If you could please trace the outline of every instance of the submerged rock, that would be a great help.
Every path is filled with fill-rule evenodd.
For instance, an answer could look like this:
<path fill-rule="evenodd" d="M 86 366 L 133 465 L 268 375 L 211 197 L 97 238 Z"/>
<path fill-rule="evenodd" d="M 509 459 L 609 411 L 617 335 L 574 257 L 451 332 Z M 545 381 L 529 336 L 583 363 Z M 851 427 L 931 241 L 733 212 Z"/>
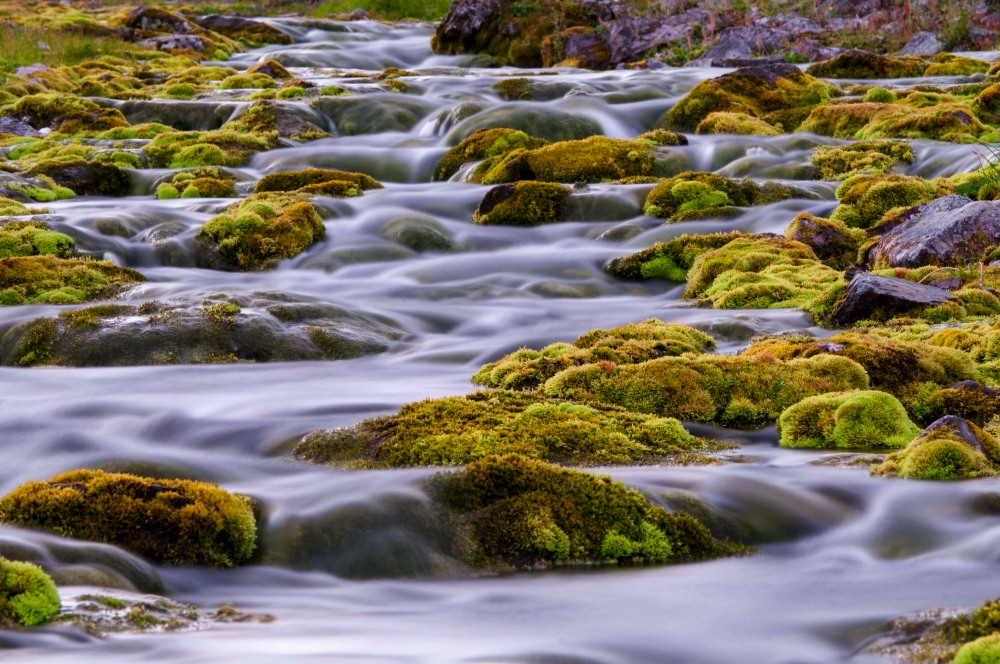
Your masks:
<path fill-rule="evenodd" d="M 889 455 L 883 463 L 872 466 L 871 471 L 873 475 L 896 476 L 913 479 L 944 480 L 968 479 L 995 476 L 1000 468 L 1000 441 L 985 431 L 961 418 L 949 415 L 936 421 L 926 428 L 921 435 L 904 449 Z"/>
<path fill-rule="evenodd" d="M 902 279 L 862 273 L 853 278 L 841 300 L 834 307 L 830 315 L 830 322 L 838 326 L 845 326 L 860 320 L 885 320 L 935 306 L 946 304 L 952 301 L 953 295 L 947 290 Z"/>
<path fill-rule="evenodd" d="M 447 140 L 449 144 L 458 144 L 479 130 L 499 128 L 519 130 L 531 136 L 553 142 L 585 139 L 591 136 L 602 135 L 601 125 L 590 118 L 570 114 L 548 107 L 538 107 L 515 104 L 505 104 L 499 107 L 480 112 L 459 123 L 448 135 Z"/>

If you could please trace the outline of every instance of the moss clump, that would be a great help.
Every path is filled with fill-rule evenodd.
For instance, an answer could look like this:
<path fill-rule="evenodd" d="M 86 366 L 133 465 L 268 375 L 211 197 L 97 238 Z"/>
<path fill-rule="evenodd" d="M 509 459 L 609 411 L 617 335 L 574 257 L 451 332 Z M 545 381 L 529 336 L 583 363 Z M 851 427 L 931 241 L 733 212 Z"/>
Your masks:
<path fill-rule="evenodd" d="M 0 115 L 18 118 L 37 129 L 51 128 L 55 134 L 73 135 L 82 132 L 99 132 L 118 127 L 125 127 L 129 124 L 118 110 L 103 108 L 88 100 L 73 96 L 47 93 L 23 96 L 15 103 L 0 107 Z"/>
<path fill-rule="evenodd" d="M 967 642 L 985 637 L 1000 631 L 1000 600 L 990 600 L 970 613 L 963 613 L 945 620 L 941 627 L 942 635 L 949 641 L 955 643 Z"/>
<path fill-rule="evenodd" d="M 862 51 L 849 51 L 840 54 L 829 60 L 811 65 L 806 71 L 810 75 L 822 78 L 847 79 L 885 79 L 918 77 L 923 75 L 928 64 L 919 58 L 911 57 L 894 58 Z"/>
<path fill-rule="evenodd" d="M 307 436 L 295 450 L 296 457 L 314 462 L 369 467 L 390 467 L 467 464 L 493 455 L 515 453 L 534 459 L 577 465 L 595 465 L 641 463 L 674 458 L 702 458 L 696 454 L 718 448 L 711 443 L 687 433 L 677 420 L 627 412 L 612 406 L 587 406 L 510 391 L 490 391 L 406 404 L 395 415 L 367 420 L 347 429 L 319 431 Z"/>
<path fill-rule="evenodd" d="M 779 135 L 783 132 L 759 118 L 744 113 L 726 112 L 714 112 L 708 114 L 695 128 L 695 134 L 722 134 L 759 135 L 772 136 Z"/>
<path fill-rule="evenodd" d="M 742 207 L 766 204 L 787 199 L 802 192 L 783 184 L 768 182 L 760 185 L 748 179 L 733 180 L 710 173 L 689 171 L 661 181 L 649 194 L 642 208 L 647 215 L 678 221 L 723 213 L 732 206 Z"/>
<path fill-rule="evenodd" d="M 446 180 L 456 173 L 464 163 L 499 158 L 516 149 L 532 150 L 548 144 L 545 140 L 532 137 L 522 131 L 504 128 L 480 129 L 444 154 L 435 171 L 435 180 Z"/>
<path fill-rule="evenodd" d="M 0 626 L 9 626 L 13 625 L 32 626 L 43 623 L 58 614 L 61 608 L 60 598 L 52 579 L 39 567 L 30 563 L 13 561 L 0 557 Z"/>
<path fill-rule="evenodd" d="M 187 179 L 157 185 L 156 194 L 158 199 L 190 198 L 234 198 L 238 196 L 233 180 L 206 177 Z"/>
<path fill-rule="evenodd" d="M 894 92 L 885 88 L 876 86 L 868 90 L 865 94 L 864 101 L 870 103 L 891 103 L 897 100 Z"/>
<path fill-rule="evenodd" d="M 773 423 L 785 409 L 807 397 L 832 392 L 868 388 L 868 377 L 861 366 L 849 359 L 830 355 L 785 362 L 763 357 L 701 355 L 696 357 L 661 358 L 633 365 L 615 365 L 601 362 L 565 369 L 545 382 L 544 390 L 547 397 L 614 404 L 632 411 L 735 427 L 755 427 Z"/>
<path fill-rule="evenodd" d="M 904 447 L 920 433 L 920 429 L 911 422 L 903 405 L 894 396 L 878 391 L 857 391 L 853 392 L 826 394 L 805 399 L 784 411 L 778 419 L 779 445 L 786 447 L 861 449 Z"/>
<path fill-rule="evenodd" d="M 525 181 L 512 184 L 504 184 L 494 187 L 487 192 L 473 216 L 472 221 L 478 224 L 493 225 L 531 226 L 557 222 L 565 219 L 571 194 L 569 188 L 559 184 L 545 182 Z"/>
<path fill-rule="evenodd" d="M 155 561 L 172 564 L 232 567 L 249 559 L 255 547 L 256 527 L 251 501 L 242 495 L 230 493 L 209 483 L 183 480 L 159 480 L 93 470 L 78 470 L 62 474 L 44 482 L 30 482 L 22 485 L 0 500 L 0 521 L 24 527 L 42 529 L 67 537 L 114 544 Z"/>
<path fill-rule="evenodd" d="M 358 192 L 350 195 L 360 195 L 361 191 L 376 189 L 380 189 L 384 186 L 373 178 L 365 174 L 335 170 L 312 168 L 297 171 L 282 171 L 269 174 L 263 177 L 257 184 L 254 193 L 275 192 L 286 192 L 300 190 L 304 191 L 306 187 L 325 184 L 334 182 L 345 183 L 351 186 L 343 187 L 345 191 L 350 190 Z M 335 184 L 323 191 L 324 195 L 332 195 L 326 191 L 333 192 Z"/>
<path fill-rule="evenodd" d="M 684 131 L 692 131 L 712 113 L 737 113 L 755 117 L 784 132 L 794 131 L 812 107 L 840 94 L 839 90 L 790 65 L 778 64 L 744 68 L 699 83 L 667 113 L 663 121 L 668 127 Z"/>
<path fill-rule="evenodd" d="M 0 197 L 0 216 L 18 216 L 31 214 L 33 211 L 17 201 L 8 198 Z"/>
<path fill-rule="evenodd" d="M 239 166 L 250 155 L 276 147 L 277 134 L 273 132 L 256 135 L 225 129 L 211 131 L 170 132 L 156 135 L 152 142 L 143 148 L 152 166 L 174 168 L 190 168 L 206 166 Z"/>
<path fill-rule="evenodd" d="M 968 479 L 993 476 L 997 474 L 1000 457 L 1000 442 L 990 434 L 958 417 L 947 416 L 930 425 L 921 435 L 904 449 L 889 455 L 882 464 L 872 465 L 872 475 L 896 476 L 913 479 L 940 480 Z"/>
<path fill-rule="evenodd" d="M 802 123 L 798 130 L 839 138 L 871 140 L 880 139 L 922 139 L 972 143 L 989 130 L 976 116 L 972 108 L 964 103 L 940 103 L 928 107 L 916 108 L 897 103 L 866 103 L 830 104 L 816 107 Z"/>
<path fill-rule="evenodd" d="M 897 208 L 907 208 L 930 201 L 942 193 L 937 185 L 921 178 L 895 174 L 880 174 L 876 175 L 855 175 L 844 181 L 836 190 L 836 196 L 840 203 L 831 216 L 831 219 L 841 221 L 848 227 L 866 229 L 872 227 L 887 213 Z"/>
<path fill-rule="evenodd" d="M 489 567 L 528 567 L 569 563 L 656 564 L 699 560 L 742 552 L 746 549 L 715 541 L 705 527 L 686 514 L 671 514 L 647 501 L 640 493 L 606 477 L 565 469 L 514 454 L 481 460 L 460 471 L 436 476 L 432 486 L 434 499 L 454 514 L 468 534 L 471 550 L 465 554 L 475 565 Z"/>
<path fill-rule="evenodd" d="M 931 58 L 931 63 L 924 71 L 924 76 L 969 76 L 974 74 L 987 72 L 990 67 L 990 62 L 946 53 L 940 53 Z"/>
<path fill-rule="evenodd" d="M 256 74 L 264 75 L 274 79 L 284 80 L 293 78 L 292 74 L 278 61 L 271 59 L 267 59 L 247 69 L 246 73 L 251 75 Z"/>
<path fill-rule="evenodd" d="M 812 156 L 812 162 L 819 168 L 822 179 L 843 179 L 861 173 L 884 173 L 899 163 L 912 163 L 914 154 L 910 144 L 902 141 L 862 141 L 842 146 L 823 146 L 816 149 Z"/>
<path fill-rule="evenodd" d="M 636 140 L 646 141 L 654 145 L 663 147 L 688 145 L 688 139 L 682 134 L 661 129 L 656 129 L 651 131 L 643 133 L 636 137 Z"/>
<path fill-rule="evenodd" d="M 952 664 L 995 664 L 1000 662 L 1000 633 L 994 633 L 979 638 L 962 646 L 955 655 Z"/>
<path fill-rule="evenodd" d="M 223 90 L 236 89 L 264 89 L 275 88 L 277 84 L 274 79 L 267 75 L 259 74 L 238 74 L 230 76 L 225 79 L 218 84 L 218 88 Z"/>
<path fill-rule="evenodd" d="M 224 213 L 212 218 L 199 230 L 197 237 L 223 268 L 229 269 L 256 270 L 272 267 L 277 261 L 295 256 L 323 237 L 325 230 L 320 216 L 310 203 L 300 200 L 274 206 L 260 198 L 259 194 L 229 206 Z"/>
<path fill-rule="evenodd" d="M 741 232 L 732 232 L 703 235 L 683 235 L 670 241 L 658 243 L 652 247 L 628 256 L 613 259 L 604 266 L 604 270 L 617 277 L 628 279 L 663 279 L 673 281 L 684 282 L 696 258 L 707 251 L 720 248 L 736 238 L 745 237 Z"/>
<path fill-rule="evenodd" d="M 609 329 L 594 329 L 579 337 L 573 344 L 555 343 L 536 351 L 525 348 L 514 352 L 497 361 L 484 365 L 472 378 L 473 383 L 489 387 L 502 387 L 512 389 L 534 389 L 560 371 L 575 366 L 603 361 L 618 364 L 634 364 L 659 357 L 678 356 L 687 353 L 699 353 L 715 349 L 715 341 L 709 336 L 688 326 L 649 319 L 643 322 Z"/>
<path fill-rule="evenodd" d="M 602 136 L 594 136 L 583 140 L 565 141 L 533 149 L 516 149 L 486 161 L 477 168 L 470 179 L 485 184 L 497 184 L 525 180 L 568 183 L 609 181 L 639 176 L 657 175 L 657 167 L 654 146 L 646 141 L 615 139 Z"/>
<path fill-rule="evenodd" d="M 7 258 L 15 256 L 50 255 L 68 259 L 73 253 L 75 246 L 74 240 L 66 235 L 52 230 L 48 225 L 38 222 L 11 222 L 0 226 L 0 258 Z"/>
<path fill-rule="evenodd" d="M 60 304 L 73 304 L 115 295 L 124 287 L 143 281 L 144 277 L 134 270 L 117 266 L 110 262 L 81 259 L 64 259 L 49 255 L 0 258 L 0 305 L 17 305 L 37 303 Z"/>
<path fill-rule="evenodd" d="M 858 251 L 866 236 L 862 230 L 848 228 L 843 222 L 819 217 L 803 212 L 794 218 L 784 233 L 786 239 L 802 243 L 810 247 L 818 258 L 825 264 L 835 269 L 842 270 L 858 262 Z"/>
<path fill-rule="evenodd" d="M 981 426 L 989 422 L 1000 410 L 1000 392 L 975 381 L 963 381 L 946 387 L 941 387 L 933 383 L 925 383 L 914 397 L 911 408 L 921 422 L 930 422 L 946 415 L 955 415 Z"/>

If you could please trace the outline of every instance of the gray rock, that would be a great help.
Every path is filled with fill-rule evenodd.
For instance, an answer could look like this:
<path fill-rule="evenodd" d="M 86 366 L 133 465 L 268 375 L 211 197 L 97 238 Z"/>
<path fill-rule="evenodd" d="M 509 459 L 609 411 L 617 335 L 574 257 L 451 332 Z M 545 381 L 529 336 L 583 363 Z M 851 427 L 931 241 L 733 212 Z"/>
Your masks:
<path fill-rule="evenodd" d="M 114 105 L 132 125 L 157 122 L 182 131 L 206 131 L 220 128 L 224 124 L 238 111 L 249 105 L 245 102 L 220 102 L 168 100 L 130 100 L 122 102 L 107 102 L 106 105 Z"/>
<path fill-rule="evenodd" d="M 849 284 L 845 296 L 829 317 L 834 325 L 843 326 L 861 320 L 872 318 L 873 314 L 888 316 L 894 314 L 902 315 L 915 309 L 942 304 L 951 300 L 952 294 L 946 290 L 901 279 L 873 275 L 869 273 L 860 273 Z"/>
<path fill-rule="evenodd" d="M 33 137 L 40 135 L 32 126 L 16 118 L 7 116 L 0 116 L 0 134 L 11 134 L 16 136 Z"/>
<path fill-rule="evenodd" d="M 580 67 L 591 69 L 606 69 L 610 63 L 611 55 L 606 36 L 587 32 L 583 33 L 569 32 L 565 39 L 564 52 L 565 59 L 578 61 Z"/>
<path fill-rule="evenodd" d="M 171 50 L 187 50 L 202 53 L 206 50 L 206 44 L 202 38 L 196 35 L 178 34 L 180 35 L 162 35 L 139 41 L 136 45 L 158 51 Z"/>
<path fill-rule="evenodd" d="M 749 59 L 759 55 L 768 55 L 787 48 L 793 40 L 793 35 L 782 29 L 753 27 L 731 27 L 722 31 L 716 44 L 703 54 L 703 58 L 708 60 L 719 59 Z"/>
<path fill-rule="evenodd" d="M 607 42 L 611 55 L 611 62 L 616 65 L 641 60 L 644 53 L 651 48 L 685 39 L 690 29 L 688 25 L 677 25 L 664 17 L 629 17 L 616 21 L 609 26 L 607 33 Z"/>
<path fill-rule="evenodd" d="M 985 454 L 988 458 L 992 458 L 992 453 L 985 448 L 970 427 L 968 422 L 964 419 L 953 415 L 948 415 L 938 419 L 931 424 L 920 434 L 916 440 L 922 439 L 935 430 L 946 427 L 952 430 L 955 435 L 974 448 Z"/>
<path fill-rule="evenodd" d="M 906 55 L 925 56 L 934 55 L 941 52 L 944 49 L 942 44 L 932 32 L 922 31 L 915 34 L 899 52 L 900 55 Z"/>
<path fill-rule="evenodd" d="M 14 70 L 14 75 L 21 77 L 30 77 L 37 73 L 48 70 L 51 68 L 41 63 L 36 63 L 34 64 L 20 67 Z"/>
<path fill-rule="evenodd" d="M 592 119 L 563 112 L 549 106 L 527 106 L 520 104 L 506 104 L 477 114 L 460 123 L 447 136 L 447 145 L 456 145 L 476 131 L 491 128 L 506 128 L 517 129 L 552 142 L 581 139 L 602 134 L 601 126 Z"/>
<path fill-rule="evenodd" d="M 261 43 L 292 44 L 292 39 L 281 31 L 263 22 L 245 18 L 233 16 L 207 15 L 197 19 L 197 23 L 202 27 L 231 38 L 252 40 Z"/>
<path fill-rule="evenodd" d="M 126 27 L 134 29 L 155 32 L 163 32 L 175 35 L 197 31 L 197 26 L 183 18 L 163 10 L 151 7 L 138 7 L 130 13 L 126 22 Z"/>
<path fill-rule="evenodd" d="M 913 268 L 927 265 L 960 266 L 979 260 L 984 252 L 1000 242 L 1000 201 L 973 201 L 957 206 L 965 197 L 949 196 L 935 207 L 934 201 L 907 212 L 907 219 L 881 237 L 868 253 L 870 263 L 887 266 Z"/>
<path fill-rule="evenodd" d="M 465 51 L 475 52 L 479 50 L 475 44 L 476 38 L 480 32 L 497 19 L 504 4 L 504 0 L 458 0 L 452 4 L 436 31 L 436 40 L 440 43 L 459 43 Z"/>

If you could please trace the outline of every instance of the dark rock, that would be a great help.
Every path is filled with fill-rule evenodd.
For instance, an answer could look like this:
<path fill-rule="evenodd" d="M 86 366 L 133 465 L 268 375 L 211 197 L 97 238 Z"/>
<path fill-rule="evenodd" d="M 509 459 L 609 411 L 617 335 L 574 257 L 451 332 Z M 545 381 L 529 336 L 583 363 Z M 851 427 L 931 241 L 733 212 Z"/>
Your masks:
<path fill-rule="evenodd" d="M 971 380 L 965 380 L 954 383 L 947 388 L 950 389 L 958 389 L 975 391 L 988 396 L 1000 396 L 1000 391 L 991 388 L 979 382 Z"/>
<path fill-rule="evenodd" d="M 900 55 L 928 56 L 940 53 L 943 49 L 943 45 L 932 32 L 922 31 L 915 34 L 899 52 Z"/>
<path fill-rule="evenodd" d="M 960 208 L 972 202 L 971 198 L 961 195 L 954 194 L 937 198 L 928 202 L 911 208 L 868 230 L 869 235 L 877 236 L 886 235 L 917 215 L 946 212 Z"/>
<path fill-rule="evenodd" d="M 831 314 L 830 319 L 834 325 L 843 326 L 861 320 L 877 317 L 888 318 L 896 314 L 904 314 L 915 309 L 943 304 L 951 300 L 952 295 L 946 290 L 901 279 L 873 275 L 869 273 L 860 273 L 849 284 L 844 298 L 839 302 Z"/>
<path fill-rule="evenodd" d="M 178 34 L 180 35 L 164 35 L 153 37 L 139 41 L 136 45 L 146 48 L 159 51 L 172 50 L 182 50 L 203 53 L 207 47 L 205 41 L 200 37 L 196 35 Z"/>
<path fill-rule="evenodd" d="M 845 252 L 845 248 L 853 248 L 853 254 L 849 249 L 846 253 L 852 253 L 852 257 L 844 262 L 853 262 L 857 252 L 857 243 L 853 237 L 833 224 L 821 219 L 817 220 L 803 215 L 796 219 L 794 226 L 795 231 L 788 239 L 801 242 L 812 248 L 817 257 L 824 261 L 842 256 Z"/>
<path fill-rule="evenodd" d="M 114 104 L 131 125 L 157 122 L 181 131 L 205 131 L 217 129 L 230 120 L 235 113 L 248 104 L 237 102 L 221 102 L 165 100 L 130 100 Z"/>
<path fill-rule="evenodd" d="M 138 7 L 130 13 L 125 25 L 129 28 L 153 32 L 177 35 L 188 33 L 197 30 L 197 26 L 183 18 L 163 10 L 151 7 Z"/>
<path fill-rule="evenodd" d="M 702 55 L 703 59 L 714 60 L 749 59 L 759 55 L 768 55 L 786 49 L 795 37 L 782 29 L 751 27 L 731 27 L 722 31 L 716 44 Z"/>
<path fill-rule="evenodd" d="M 356 8 L 348 15 L 348 19 L 352 21 L 369 20 L 371 15 L 365 10 L 361 8 Z"/>
<path fill-rule="evenodd" d="M 778 55 L 764 56 L 756 58 L 727 58 L 723 59 L 715 58 L 701 58 L 684 63 L 684 67 L 736 67 L 741 68 L 757 66 L 763 64 L 771 64 L 784 62 L 783 56 Z"/>
<path fill-rule="evenodd" d="M 17 118 L 6 116 L 0 116 L 0 134 L 11 134 L 17 136 L 33 137 L 39 135 L 37 130 L 27 123 Z"/>
<path fill-rule="evenodd" d="M 948 277 L 931 280 L 930 285 L 950 291 L 956 291 L 962 288 L 963 283 L 962 280 L 956 277 Z"/>
<path fill-rule="evenodd" d="M 927 265 L 958 266 L 979 260 L 984 252 L 1000 242 L 1000 202 L 990 201 L 969 202 L 959 207 L 947 208 L 959 202 L 962 197 L 948 196 L 953 200 L 935 208 L 915 209 L 904 222 L 882 236 L 868 252 L 869 261 L 880 266 L 913 268 Z M 930 206 L 938 201 L 933 201 L 925 205 Z"/>
<path fill-rule="evenodd" d="M 436 31 L 435 40 L 439 47 L 447 46 L 446 52 L 475 52 L 479 50 L 477 43 L 480 39 L 480 32 L 485 30 L 489 24 L 496 22 L 505 3 L 501 0 L 459 0 L 453 2 Z"/>
<path fill-rule="evenodd" d="M 197 23 L 204 28 L 231 38 L 251 43 L 286 44 L 292 43 L 292 39 L 281 31 L 263 22 L 235 16 L 222 16 L 214 14 L 198 18 Z"/>
<path fill-rule="evenodd" d="M 611 62 L 615 65 L 641 60 L 644 53 L 650 49 L 665 44 L 682 40 L 687 36 L 690 28 L 685 25 L 672 24 L 666 17 L 629 17 L 616 21 L 609 26 L 607 33 L 607 41 L 611 56 Z"/>
<path fill-rule="evenodd" d="M 952 430 L 953 433 L 971 446 L 985 454 L 987 458 L 991 458 L 991 452 L 985 449 L 979 439 L 969 426 L 968 422 L 964 419 L 953 415 L 948 415 L 938 419 L 931 424 L 920 434 L 916 440 L 920 440 L 935 430 L 946 427 Z"/>
<path fill-rule="evenodd" d="M 591 69 L 607 69 L 611 61 L 611 53 L 608 47 L 608 43 L 605 35 L 596 34 L 589 30 L 580 28 L 576 28 L 565 31 L 564 36 L 565 41 L 564 50 L 564 59 L 574 61 L 580 67 Z"/>
<path fill-rule="evenodd" d="M 28 175 L 45 175 L 53 179 L 57 184 L 67 187 L 80 196 L 88 195 L 121 197 L 130 194 L 131 181 L 127 172 L 116 165 L 97 162 L 82 161 L 44 163 L 28 171 Z"/>

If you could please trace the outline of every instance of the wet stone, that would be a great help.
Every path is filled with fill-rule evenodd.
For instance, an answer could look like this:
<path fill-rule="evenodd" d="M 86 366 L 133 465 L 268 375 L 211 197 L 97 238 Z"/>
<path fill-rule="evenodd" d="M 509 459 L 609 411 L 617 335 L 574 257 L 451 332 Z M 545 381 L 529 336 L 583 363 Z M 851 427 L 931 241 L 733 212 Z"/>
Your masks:
<path fill-rule="evenodd" d="M 950 292 L 933 286 L 920 284 L 902 279 L 861 273 L 850 282 L 845 297 L 836 307 L 830 317 L 833 325 L 844 326 L 859 320 L 867 319 L 881 312 L 901 315 L 918 308 L 943 304 L 949 301 L 952 296 Z"/>

